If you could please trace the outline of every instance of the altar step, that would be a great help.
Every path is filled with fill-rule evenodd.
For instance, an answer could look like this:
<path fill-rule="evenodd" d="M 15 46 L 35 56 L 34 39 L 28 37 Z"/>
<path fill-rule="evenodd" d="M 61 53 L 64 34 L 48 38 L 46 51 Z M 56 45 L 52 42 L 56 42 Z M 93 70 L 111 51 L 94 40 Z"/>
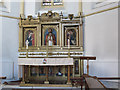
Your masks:
<path fill-rule="evenodd" d="M 67 87 L 35 87 L 37 88 L 33 87 L 23 87 L 21 88 L 2 88 L 2 90 L 81 90 L 80 86 L 79 88 Z M 84 89 L 83 88 L 83 90 L 84 90 Z"/>
<path fill-rule="evenodd" d="M 70 84 L 20 84 L 20 87 L 72 87 L 72 85 Z"/>

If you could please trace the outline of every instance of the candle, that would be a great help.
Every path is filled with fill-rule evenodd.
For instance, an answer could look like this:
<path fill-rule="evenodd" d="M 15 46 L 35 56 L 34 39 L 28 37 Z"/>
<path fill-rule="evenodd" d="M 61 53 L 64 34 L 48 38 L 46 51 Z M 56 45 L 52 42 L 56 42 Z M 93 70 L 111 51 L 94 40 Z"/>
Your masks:
<path fill-rule="evenodd" d="M 70 39 L 68 39 L 68 48 L 70 48 Z"/>
<path fill-rule="evenodd" d="M 28 44 L 29 44 L 28 40 L 26 40 L 26 49 L 28 49 Z"/>

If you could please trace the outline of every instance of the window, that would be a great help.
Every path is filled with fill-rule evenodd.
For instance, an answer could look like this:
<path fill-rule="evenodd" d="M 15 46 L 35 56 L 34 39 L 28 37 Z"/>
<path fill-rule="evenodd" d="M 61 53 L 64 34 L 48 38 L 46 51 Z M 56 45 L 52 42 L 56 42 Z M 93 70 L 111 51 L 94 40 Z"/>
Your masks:
<path fill-rule="evenodd" d="M 51 0 L 43 0 L 43 6 L 51 6 L 52 3 Z"/>
<path fill-rule="evenodd" d="M 63 1 L 61 0 L 53 0 L 53 5 L 62 5 L 63 3 Z"/>
<path fill-rule="evenodd" d="M 62 6 L 63 4 L 63 0 L 43 0 L 42 5 L 43 6 Z"/>

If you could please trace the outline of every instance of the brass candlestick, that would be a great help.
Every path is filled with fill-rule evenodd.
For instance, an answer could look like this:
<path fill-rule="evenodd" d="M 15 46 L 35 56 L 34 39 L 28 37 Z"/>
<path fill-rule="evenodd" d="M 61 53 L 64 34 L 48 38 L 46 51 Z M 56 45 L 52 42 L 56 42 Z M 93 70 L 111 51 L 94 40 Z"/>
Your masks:
<path fill-rule="evenodd" d="M 70 58 L 70 48 L 68 48 L 68 58 Z"/>
<path fill-rule="evenodd" d="M 26 58 L 28 58 L 28 48 L 26 51 Z"/>
<path fill-rule="evenodd" d="M 48 42 L 47 45 L 47 51 L 46 55 L 48 58 Z"/>
<path fill-rule="evenodd" d="M 68 58 L 70 58 L 70 37 L 68 40 Z"/>

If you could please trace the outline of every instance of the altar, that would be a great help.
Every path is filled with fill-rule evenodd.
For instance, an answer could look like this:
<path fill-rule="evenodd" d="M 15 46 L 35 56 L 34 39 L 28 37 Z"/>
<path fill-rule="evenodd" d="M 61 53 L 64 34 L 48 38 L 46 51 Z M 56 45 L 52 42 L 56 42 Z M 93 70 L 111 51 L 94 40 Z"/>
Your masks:
<path fill-rule="evenodd" d="M 73 62 L 73 58 L 18 58 L 18 63 L 21 68 L 22 66 L 22 83 L 27 84 L 32 84 L 32 83 L 36 84 L 40 83 L 38 84 L 57 84 L 55 83 L 62 84 L 71 84 L 70 80 L 70 76 L 71 78 L 72 76 L 73 71 L 72 73 Z M 60 83 L 60 79 L 59 81 L 60 78 L 62 83 Z"/>
<path fill-rule="evenodd" d="M 71 83 L 70 78 L 75 77 L 79 77 L 83 75 L 84 71 L 84 61 L 80 59 L 80 56 L 83 56 L 84 49 L 83 46 L 83 24 L 82 13 L 80 12 L 78 17 L 74 17 L 74 14 L 68 14 L 67 18 L 64 17 L 62 12 L 60 13 L 49 11 L 46 13 L 38 13 L 37 17 L 35 18 L 31 15 L 26 18 L 20 17 L 19 28 L 19 55 L 18 59 L 19 71 L 19 78 L 23 78 L 22 79 L 21 85 L 28 85 L 28 86 L 40 84 L 49 86 L 50 85 L 56 84 L 60 86 L 60 84 L 65 85 L 71 85 Z"/>

